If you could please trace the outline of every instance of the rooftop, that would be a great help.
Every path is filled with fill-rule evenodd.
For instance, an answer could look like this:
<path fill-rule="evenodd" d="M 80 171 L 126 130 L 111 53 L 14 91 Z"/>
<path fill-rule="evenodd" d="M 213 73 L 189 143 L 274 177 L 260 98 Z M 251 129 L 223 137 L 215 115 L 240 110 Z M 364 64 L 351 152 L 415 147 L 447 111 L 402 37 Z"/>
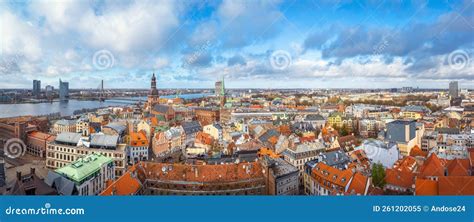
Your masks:
<path fill-rule="evenodd" d="M 298 168 L 290 164 L 284 160 L 280 158 L 271 158 L 267 156 L 264 156 L 264 158 L 268 163 L 271 167 L 276 178 L 281 177 L 290 174 L 299 172 Z"/>
<path fill-rule="evenodd" d="M 116 180 L 110 183 L 104 191 L 100 194 L 101 196 L 120 195 L 133 195 L 137 193 L 141 187 L 142 185 L 140 181 L 137 177 L 137 172 L 136 165 L 134 165 L 123 175 Z"/>
<path fill-rule="evenodd" d="M 321 161 L 330 166 L 342 169 L 342 168 L 346 168 L 346 165 L 350 162 L 350 158 L 340 149 L 337 150 L 320 154 L 321 158 Z"/>
<path fill-rule="evenodd" d="M 328 181 L 339 186 L 345 187 L 349 182 L 353 174 L 352 170 L 350 169 L 342 170 L 332 167 L 321 162 L 319 162 L 313 169 L 312 171 L 313 175 L 323 178 Z"/>
<path fill-rule="evenodd" d="M 64 125 L 62 126 L 74 125 L 76 124 L 76 120 L 72 120 L 60 119 L 62 120 L 58 120 L 54 123 L 57 125 Z"/>
<path fill-rule="evenodd" d="M 91 137 L 91 141 L 90 146 L 93 147 L 100 147 L 98 148 L 107 147 L 116 147 L 118 142 L 119 136 L 117 135 L 112 135 L 96 134 L 92 134 Z"/>
<path fill-rule="evenodd" d="M 173 164 L 149 162 L 140 162 L 138 166 L 138 175 L 142 182 L 146 179 L 169 181 L 175 181 L 198 182 L 202 183 L 221 182 L 231 182 L 250 179 L 263 178 L 262 168 L 259 162 L 231 164 L 209 165 L 199 165 L 177 164 Z"/>
<path fill-rule="evenodd" d="M 148 146 L 148 140 L 145 135 L 145 134 L 140 132 L 136 133 L 137 132 L 131 132 L 130 135 L 130 146 L 134 146 L 139 147 L 144 146 Z"/>
<path fill-rule="evenodd" d="M 415 181 L 414 180 L 415 176 L 408 168 L 400 167 L 401 168 L 387 169 L 386 170 L 386 175 L 385 177 L 386 183 L 392 185 L 409 189 L 410 187 L 411 189 Z"/>
<path fill-rule="evenodd" d="M 108 128 L 110 128 L 114 130 L 119 134 L 123 133 L 126 129 L 127 128 L 126 123 L 122 122 L 112 122 L 103 127 Z"/>
<path fill-rule="evenodd" d="M 38 131 L 34 131 L 30 133 L 29 132 L 29 136 L 37 139 L 43 140 L 54 141 L 56 137 L 52 135 Z"/>
<path fill-rule="evenodd" d="M 351 182 L 348 188 L 347 192 L 350 194 L 365 195 L 367 191 L 368 186 L 367 186 L 369 182 L 368 177 L 365 176 L 360 173 L 355 173 Z"/>
<path fill-rule="evenodd" d="M 64 167 L 57 169 L 56 172 L 72 180 L 77 183 L 79 183 L 86 178 L 90 176 L 99 171 L 104 164 L 112 163 L 112 159 L 99 154 L 91 154 L 84 157 L 80 158 L 68 165 Z"/>
<path fill-rule="evenodd" d="M 77 144 L 78 143 L 82 136 L 80 133 L 65 132 L 61 132 L 63 133 L 58 134 L 55 140 L 57 142 L 73 144 Z"/>
<path fill-rule="evenodd" d="M 446 162 L 441 160 L 436 154 L 432 153 L 428 158 L 423 164 L 420 170 L 420 174 L 419 177 L 422 178 L 430 176 L 444 176 L 445 172 L 444 165 L 445 167 Z"/>

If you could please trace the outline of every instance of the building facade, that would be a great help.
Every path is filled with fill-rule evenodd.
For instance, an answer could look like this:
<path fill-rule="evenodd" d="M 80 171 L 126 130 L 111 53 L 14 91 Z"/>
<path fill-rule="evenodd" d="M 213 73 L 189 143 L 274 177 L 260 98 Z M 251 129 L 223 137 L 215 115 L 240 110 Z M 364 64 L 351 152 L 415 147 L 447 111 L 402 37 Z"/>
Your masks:
<path fill-rule="evenodd" d="M 149 148 L 149 143 L 147 138 L 146 137 L 145 133 L 140 132 L 136 133 L 131 131 L 130 136 L 130 143 L 129 143 L 127 151 L 128 161 L 130 164 L 134 164 L 138 162 L 139 161 L 143 161 L 148 160 L 149 154 L 148 152 Z"/>
<path fill-rule="evenodd" d="M 63 120 L 59 120 L 54 123 L 51 129 L 51 133 L 55 135 L 65 132 L 76 132 L 76 120 L 71 120 L 61 119 Z"/>
<path fill-rule="evenodd" d="M 41 157 L 43 158 L 46 157 L 46 151 L 47 143 L 50 142 L 54 141 L 55 137 L 55 136 L 37 131 L 35 131 L 28 134 L 26 142 L 26 152 L 34 156 Z"/>
<path fill-rule="evenodd" d="M 272 158 L 268 156 L 264 156 L 262 159 L 262 164 L 264 168 L 264 174 L 266 181 L 267 195 L 298 195 L 300 186 L 299 181 L 299 170 L 284 160 L 280 158 Z"/>
<path fill-rule="evenodd" d="M 46 156 L 46 167 L 53 169 L 61 168 L 71 163 L 84 156 L 96 153 L 113 159 L 115 168 L 115 176 L 121 176 L 125 172 L 127 164 L 126 144 L 118 143 L 118 136 L 103 135 L 97 134 L 92 134 L 88 137 L 84 137 L 80 134 L 76 133 L 62 133 L 57 136 L 55 140 L 47 143 Z"/>
<path fill-rule="evenodd" d="M 50 186 L 56 188 L 59 194 L 64 195 L 71 195 L 88 196 L 100 194 L 107 186 L 107 181 L 112 181 L 115 177 L 115 173 L 113 159 L 100 154 L 94 154 L 93 153 L 80 158 L 69 164 L 54 171 L 49 172 L 48 177 L 46 180 Z"/>

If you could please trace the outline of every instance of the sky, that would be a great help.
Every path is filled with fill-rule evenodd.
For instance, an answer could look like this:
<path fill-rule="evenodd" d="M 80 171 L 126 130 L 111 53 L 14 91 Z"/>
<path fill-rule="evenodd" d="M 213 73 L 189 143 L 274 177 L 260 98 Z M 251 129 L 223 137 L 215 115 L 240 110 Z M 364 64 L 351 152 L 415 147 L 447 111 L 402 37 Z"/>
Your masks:
<path fill-rule="evenodd" d="M 149 88 L 152 73 L 157 74 L 158 88 L 212 88 L 215 81 L 225 77 L 227 88 L 390 88 L 407 86 L 425 88 L 447 88 L 450 81 L 458 81 L 461 88 L 474 88 L 474 0 L 446 0 L 432 1 L 420 0 L 362 1 L 340 0 L 289 1 L 273 0 L 223 0 L 219 1 L 179 0 L 130 1 L 126 0 L 77 0 L 9 1 L 1 0 L 0 5 L 0 88 L 31 88 L 33 79 L 41 79 L 43 87 L 49 84 L 57 87 L 60 78 L 69 82 L 71 88 L 98 88 L 100 81 L 104 79 L 105 88 Z"/>

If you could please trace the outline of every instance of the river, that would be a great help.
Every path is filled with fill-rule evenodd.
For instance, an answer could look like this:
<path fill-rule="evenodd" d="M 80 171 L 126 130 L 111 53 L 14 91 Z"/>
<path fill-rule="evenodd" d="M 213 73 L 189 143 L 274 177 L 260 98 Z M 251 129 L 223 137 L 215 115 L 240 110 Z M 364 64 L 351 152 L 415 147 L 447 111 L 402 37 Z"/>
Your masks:
<path fill-rule="evenodd" d="M 130 97 L 128 98 L 112 99 L 102 102 L 96 101 L 74 100 L 70 100 L 66 103 L 57 102 L 49 103 L 38 103 L 32 104 L 28 103 L 22 104 L 0 104 L 0 118 L 20 116 L 31 115 L 36 116 L 41 115 L 45 115 L 53 113 L 61 113 L 62 116 L 73 115 L 74 110 L 89 109 L 98 108 L 112 106 L 122 106 L 135 103 L 140 100 L 144 102 L 146 101 L 146 97 Z M 192 99 L 205 97 L 211 94 L 183 94 L 178 97 L 185 99 Z M 177 95 L 168 95 L 166 96 L 162 96 L 162 98 L 175 98 Z"/>

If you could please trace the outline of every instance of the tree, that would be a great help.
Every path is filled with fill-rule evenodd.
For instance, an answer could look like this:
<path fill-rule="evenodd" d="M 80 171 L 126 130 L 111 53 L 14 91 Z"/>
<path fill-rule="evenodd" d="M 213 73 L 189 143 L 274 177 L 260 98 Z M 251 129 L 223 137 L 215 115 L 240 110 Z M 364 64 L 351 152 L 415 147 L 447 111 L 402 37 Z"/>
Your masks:
<path fill-rule="evenodd" d="M 380 164 L 374 163 L 372 167 L 372 178 L 373 184 L 377 187 L 383 188 L 386 183 L 385 178 L 385 170 L 382 164 Z"/>

